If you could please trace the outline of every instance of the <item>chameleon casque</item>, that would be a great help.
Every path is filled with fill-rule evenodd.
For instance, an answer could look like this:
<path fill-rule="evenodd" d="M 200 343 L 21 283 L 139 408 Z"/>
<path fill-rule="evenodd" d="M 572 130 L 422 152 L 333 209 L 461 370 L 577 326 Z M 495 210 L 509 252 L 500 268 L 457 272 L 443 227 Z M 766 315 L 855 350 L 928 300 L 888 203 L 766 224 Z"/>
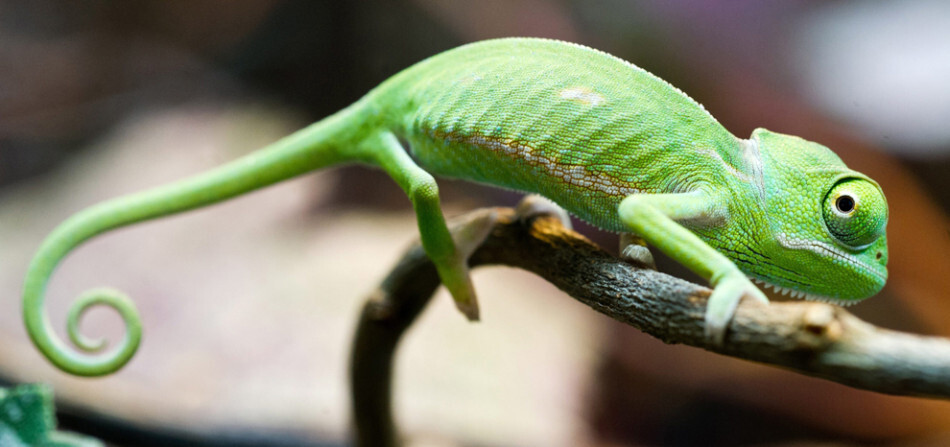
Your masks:
<path fill-rule="evenodd" d="M 381 167 L 406 191 L 417 215 L 422 244 L 460 310 L 474 320 L 478 310 L 462 247 L 453 243 L 441 212 L 435 174 L 544 195 L 581 219 L 607 230 L 634 235 L 710 281 L 713 287 L 705 317 L 710 343 L 723 343 L 726 326 L 743 296 L 769 302 L 752 279 L 795 296 L 847 305 L 877 293 L 887 280 L 886 201 L 877 182 L 848 168 L 829 148 L 799 138 L 757 128 L 749 139 L 735 138 L 700 105 L 661 79 L 619 58 L 579 45 L 545 39 L 511 38 L 472 43 L 431 57 L 391 77 L 350 106 L 263 149 L 196 177 L 96 205 L 69 217 L 44 241 L 30 266 L 24 288 L 24 320 L 32 340 L 53 364 L 76 375 L 102 375 L 119 369 L 133 356 L 142 335 L 136 308 L 127 297 L 108 289 L 89 291 L 73 303 L 68 319 L 68 337 L 87 354 L 70 348 L 55 335 L 44 309 L 45 285 L 59 262 L 81 242 L 111 229 L 208 205 L 314 170 L 341 163 L 361 163 Z M 127 327 L 123 340 L 115 350 L 94 355 L 104 344 L 80 335 L 77 322 L 87 308 L 100 303 L 118 310 Z"/>

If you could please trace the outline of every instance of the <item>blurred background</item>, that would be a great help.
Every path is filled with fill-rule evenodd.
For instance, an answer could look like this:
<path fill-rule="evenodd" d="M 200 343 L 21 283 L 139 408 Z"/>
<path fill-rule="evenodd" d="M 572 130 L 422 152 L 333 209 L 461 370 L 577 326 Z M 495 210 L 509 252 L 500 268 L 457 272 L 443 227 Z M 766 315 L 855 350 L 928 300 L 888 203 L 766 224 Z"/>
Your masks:
<path fill-rule="evenodd" d="M 745 2 L 528 0 L 443 1 L 167 0 L 115 1 L 0 0 L 0 294 L 0 375 L 7 384 L 40 381 L 54 384 L 67 428 L 94 434 L 118 445 L 347 445 L 350 428 L 346 382 L 347 352 L 361 303 L 416 236 L 414 217 L 402 192 L 382 173 L 354 166 L 317 173 L 214 207 L 110 233 L 80 248 L 62 266 L 49 287 L 48 312 L 60 331 L 65 325 L 65 309 L 79 291 L 106 284 L 128 292 L 138 305 L 146 329 L 142 347 L 127 368 L 107 378 L 77 379 L 51 367 L 29 343 L 20 320 L 19 288 L 29 259 L 45 235 L 67 216 L 100 200 L 180 179 L 231 160 L 348 105 L 382 80 L 423 58 L 467 42 L 503 36 L 540 36 L 577 42 L 615 54 L 671 82 L 697 100 L 737 136 L 747 137 L 756 126 L 800 136 L 832 147 L 848 165 L 880 181 L 890 203 L 890 280 L 883 293 L 851 309 L 863 319 L 883 327 L 950 337 L 950 124 L 950 3 L 938 0 Z M 682 346 L 669 346 L 593 312 L 527 272 L 491 267 L 474 272 L 484 321 L 468 325 L 442 291 L 408 335 L 397 358 L 395 396 L 397 423 L 414 445 L 508 446 L 775 445 L 950 445 L 950 403 L 880 395 Z M 520 195 L 453 181 L 440 181 L 445 212 L 449 217 L 477 207 L 516 204 Z M 85 333 L 115 338 L 122 328 L 115 314 L 96 310 L 83 323 Z M 613 251 L 616 237 L 578 223 L 580 230 Z M 680 274 L 675 265 L 661 259 L 659 269 Z"/>

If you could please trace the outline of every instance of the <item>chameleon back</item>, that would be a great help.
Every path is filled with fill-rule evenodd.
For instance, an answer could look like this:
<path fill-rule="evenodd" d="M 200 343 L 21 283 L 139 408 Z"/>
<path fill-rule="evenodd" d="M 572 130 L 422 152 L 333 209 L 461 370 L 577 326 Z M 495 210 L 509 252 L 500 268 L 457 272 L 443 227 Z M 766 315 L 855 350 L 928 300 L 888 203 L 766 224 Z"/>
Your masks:
<path fill-rule="evenodd" d="M 371 93 L 387 97 L 381 103 L 394 105 L 386 116 L 392 128 L 411 144 L 411 153 L 422 167 L 435 174 L 543 194 L 579 217 L 604 229 L 624 231 L 616 212 L 620 200 L 635 192 L 683 192 L 703 182 L 723 183 L 720 158 L 738 167 L 740 142 L 697 103 L 666 82 L 619 58 L 577 44 L 537 39 L 500 39 L 467 45 L 433 57 L 407 69 Z"/>

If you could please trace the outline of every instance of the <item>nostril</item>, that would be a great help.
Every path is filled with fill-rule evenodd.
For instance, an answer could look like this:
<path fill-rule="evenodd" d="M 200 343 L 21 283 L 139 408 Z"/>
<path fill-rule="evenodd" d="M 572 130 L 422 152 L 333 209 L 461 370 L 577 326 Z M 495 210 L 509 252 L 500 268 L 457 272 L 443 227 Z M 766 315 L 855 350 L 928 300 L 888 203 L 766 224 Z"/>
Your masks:
<path fill-rule="evenodd" d="M 877 252 L 876 257 L 876 259 L 880 260 L 883 256 L 882 252 Z"/>

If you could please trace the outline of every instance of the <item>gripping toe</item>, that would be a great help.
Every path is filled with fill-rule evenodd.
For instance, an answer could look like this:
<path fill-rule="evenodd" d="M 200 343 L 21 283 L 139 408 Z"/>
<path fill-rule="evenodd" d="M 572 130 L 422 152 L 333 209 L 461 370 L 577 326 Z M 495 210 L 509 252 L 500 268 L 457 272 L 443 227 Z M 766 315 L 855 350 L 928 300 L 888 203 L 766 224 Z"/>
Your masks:
<path fill-rule="evenodd" d="M 750 296 L 758 301 L 768 303 L 768 298 L 741 273 L 736 272 L 728 275 L 718 281 L 707 303 L 705 318 L 705 336 L 711 344 L 719 346 L 723 344 L 728 325 L 732 319 L 740 302 L 744 296 Z"/>
<path fill-rule="evenodd" d="M 557 217 L 561 222 L 562 226 L 568 229 L 572 229 L 572 224 L 569 214 L 561 207 L 554 202 L 538 194 L 531 194 L 523 198 L 516 207 L 516 213 L 522 221 L 527 221 L 535 217 L 543 215 Z"/>

